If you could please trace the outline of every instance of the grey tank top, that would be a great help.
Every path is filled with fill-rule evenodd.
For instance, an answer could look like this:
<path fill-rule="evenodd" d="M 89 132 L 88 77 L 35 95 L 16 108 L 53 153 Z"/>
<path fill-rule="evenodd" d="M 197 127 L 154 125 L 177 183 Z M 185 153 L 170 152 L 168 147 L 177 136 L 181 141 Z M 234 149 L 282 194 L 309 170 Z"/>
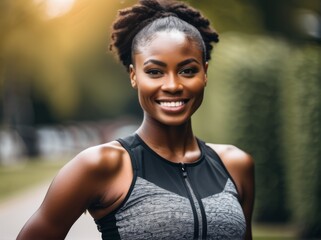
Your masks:
<path fill-rule="evenodd" d="M 244 238 L 246 227 L 244 215 L 239 200 L 235 184 L 218 155 L 202 141 L 197 140 L 201 151 L 201 156 L 199 160 L 193 163 L 186 164 L 182 163 L 174 163 L 163 158 L 151 149 L 138 135 L 134 135 L 118 140 L 128 152 L 131 158 L 134 176 L 130 189 L 123 203 L 115 210 L 101 219 L 95 221 L 100 232 L 103 240 L 118 239 L 138 240 L 143 239 L 229 239 L 235 240 Z"/>

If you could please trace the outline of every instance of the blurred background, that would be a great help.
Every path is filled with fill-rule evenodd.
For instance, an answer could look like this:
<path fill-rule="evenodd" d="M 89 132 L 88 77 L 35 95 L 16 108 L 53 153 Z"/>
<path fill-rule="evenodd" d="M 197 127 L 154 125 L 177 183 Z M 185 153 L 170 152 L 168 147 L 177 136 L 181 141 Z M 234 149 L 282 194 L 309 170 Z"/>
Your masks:
<path fill-rule="evenodd" d="M 300 1 L 296 0 L 245 0 L 241 1 L 219 0 L 189 0 L 190 5 L 200 9 L 211 20 L 212 24 L 220 34 L 220 41 L 214 48 L 208 74 L 209 80 L 203 105 L 194 117 L 193 123 L 196 135 L 209 142 L 234 144 L 253 155 L 256 166 L 256 198 L 254 216 L 255 234 L 260 235 L 260 225 L 277 226 L 266 232 L 289 232 L 288 237 L 306 239 L 321 239 L 321 36 L 321 0 Z M 133 132 L 139 125 L 142 115 L 135 92 L 130 86 L 126 71 L 108 50 L 111 25 L 119 9 L 129 6 L 136 2 L 132 0 L 105 1 L 73 0 L 1 0 L 0 5 L 0 191 L 0 200 L 55 173 L 72 156 L 83 149 Z M 37 177 L 40 171 L 44 176 Z"/>

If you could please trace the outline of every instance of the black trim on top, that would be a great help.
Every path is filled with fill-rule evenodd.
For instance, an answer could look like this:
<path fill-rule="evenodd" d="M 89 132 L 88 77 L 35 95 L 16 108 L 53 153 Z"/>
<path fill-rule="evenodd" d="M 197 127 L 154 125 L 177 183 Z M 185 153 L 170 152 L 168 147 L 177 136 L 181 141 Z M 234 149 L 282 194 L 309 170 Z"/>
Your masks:
<path fill-rule="evenodd" d="M 224 163 L 218 154 L 214 149 L 209 146 L 204 142 L 204 145 L 207 149 L 208 150 L 212 153 L 217 157 L 218 161 L 221 165 L 226 173 L 233 183 L 235 188 L 237 192 L 237 196 L 236 196 L 240 204 L 242 202 L 240 198 L 240 193 L 238 188 L 233 178 L 227 169 Z"/>
<path fill-rule="evenodd" d="M 201 238 L 204 239 L 208 238 L 207 237 L 207 219 L 204 206 L 200 196 L 193 182 L 194 181 L 189 181 L 190 185 L 197 200 L 200 208 L 202 220 L 202 234 Z M 189 171 L 187 167 L 186 169 L 187 175 L 187 179 L 188 177 L 188 171 Z"/>
<path fill-rule="evenodd" d="M 202 218 L 202 225 L 203 229 L 202 230 L 202 234 L 201 238 L 204 239 L 208 238 L 207 237 L 207 219 L 204 206 L 200 196 L 198 192 L 195 187 L 195 186 L 192 181 L 189 181 L 189 182 L 197 200 L 200 207 L 201 214 Z M 187 172 L 187 167 L 186 170 Z"/>
<path fill-rule="evenodd" d="M 106 231 L 105 229 L 101 229 L 101 226 L 99 225 L 97 225 L 97 229 L 101 232 L 102 239 L 105 240 L 121 240 L 120 234 L 119 233 L 118 228 L 116 224 L 116 219 L 114 214 L 110 219 L 106 220 L 103 224 L 105 225 L 103 226 L 109 230 Z"/>
<path fill-rule="evenodd" d="M 189 189 L 187 185 L 186 181 L 188 181 L 187 179 L 187 175 L 183 174 L 186 173 L 186 168 L 184 171 L 183 168 L 185 168 L 184 164 L 180 163 L 179 164 L 180 168 L 179 171 L 179 175 L 183 176 L 182 177 L 183 184 L 187 193 L 188 198 L 190 202 L 193 214 L 194 222 L 194 235 L 193 239 L 198 239 L 199 233 L 199 227 L 198 216 L 195 205 L 193 198 Z"/>
<path fill-rule="evenodd" d="M 157 153 L 150 147 L 144 141 L 138 134 L 135 134 L 134 137 L 141 143 L 143 147 L 155 156 L 157 160 L 158 159 L 161 160 L 168 164 L 175 166 L 179 166 L 180 164 L 181 163 L 174 162 L 167 159 L 161 156 Z M 200 141 L 197 137 L 196 139 L 200 150 L 200 154 L 201 153 L 199 157 L 196 161 L 188 163 L 184 163 L 185 165 L 190 166 L 197 165 L 201 163 L 204 159 L 204 157 L 205 153 L 203 148 L 201 146 L 201 139 Z"/>

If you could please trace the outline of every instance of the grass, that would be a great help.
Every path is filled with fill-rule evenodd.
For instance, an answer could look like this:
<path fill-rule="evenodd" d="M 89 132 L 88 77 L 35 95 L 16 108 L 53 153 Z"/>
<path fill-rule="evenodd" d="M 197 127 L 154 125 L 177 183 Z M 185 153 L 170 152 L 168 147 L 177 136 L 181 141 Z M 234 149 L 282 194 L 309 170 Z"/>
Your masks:
<path fill-rule="evenodd" d="M 44 181 L 50 180 L 56 175 L 59 170 L 66 162 L 64 161 L 46 161 L 42 159 L 33 159 L 22 163 L 11 166 L 0 166 L 0 202 L 8 198 L 16 193 L 23 191 Z M 253 238 L 260 240 L 295 240 L 295 231 L 292 226 L 284 225 L 265 225 L 253 224 Z"/>
<path fill-rule="evenodd" d="M 56 175 L 58 171 L 66 162 L 60 161 L 45 161 L 41 159 L 33 159 L 27 161 L 27 160 L 22 163 L 17 164 L 10 166 L 0 166 L 0 202 L 8 198 L 14 194 L 29 188 L 42 182 L 51 179 Z"/>
<path fill-rule="evenodd" d="M 284 224 L 253 224 L 253 238 L 256 240 L 256 239 L 261 240 L 295 240 L 299 239 L 295 236 L 295 230 L 293 226 Z"/>

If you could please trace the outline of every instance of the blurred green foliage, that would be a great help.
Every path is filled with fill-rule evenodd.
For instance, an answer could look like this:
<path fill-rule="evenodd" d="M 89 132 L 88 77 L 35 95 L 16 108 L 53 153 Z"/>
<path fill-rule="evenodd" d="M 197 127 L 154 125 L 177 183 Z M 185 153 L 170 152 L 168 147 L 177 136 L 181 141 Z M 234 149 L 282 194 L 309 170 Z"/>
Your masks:
<path fill-rule="evenodd" d="M 281 82 L 284 99 L 282 106 L 284 127 L 283 131 L 284 147 L 284 157 L 287 161 L 288 179 L 288 188 L 291 201 L 289 202 L 294 210 L 294 217 L 303 236 L 314 238 L 321 236 L 321 150 L 321 66 L 321 46 L 311 46 L 297 47 L 293 48 L 288 58 L 292 60 L 286 62 Z"/>
<path fill-rule="evenodd" d="M 209 0 L 205 1 L 187 0 L 194 6 L 201 9 L 211 20 L 220 34 L 220 43 L 215 46 L 209 70 L 209 81 L 203 106 L 194 117 L 194 124 L 197 135 L 207 141 L 234 144 L 252 154 L 256 165 L 256 200 L 254 216 L 256 221 L 265 222 L 292 222 L 301 227 L 299 233 L 306 238 L 320 237 L 321 215 L 321 189 L 320 184 L 321 158 L 320 145 L 321 104 L 320 40 L 312 30 L 304 30 L 301 13 L 321 14 L 319 0 L 303 1 L 290 0 L 280 1 L 246 0 L 242 1 L 220 0 Z M 132 5 L 135 0 L 105 1 L 78 0 L 67 14 L 51 18 L 46 13 L 45 1 L 25 0 L 1 0 L 0 5 L 0 107 L 0 127 L 15 127 L 21 125 L 36 126 L 40 124 L 57 123 L 74 120 L 91 120 L 114 117 L 124 114 L 141 115 L 135 92 L 130 86 L 126 71 L 108 51 L 110 27 L 118 9 Z"/>
<path fill-rule="evenodd" d="M 106 55 L 109 39 L 109 28 L 116 13 L 116 9 L 121 7 L 121 3 L 105 1 L 97 1 L 93 2 L 82 0 L 76 2 L 72 11 L 65 15 L 55 18 L 49 18 L 45 14 L 45 4 L 35 4 L 33 0 L 19 0 L 15 1 L 3 0 L 0 9 L 1 18 L 0 23 L 2 31 L 0 43 L 0 51 L 1 66 L 0 70 L 1 90 L 1 103 L 4 109 L 3 115 L 4 123 L 15 124 L 46 123 L 50 121 L 54 122 L 59 121 L 108 117 L 118 115 L 126 108 L 128 101 L 135 94 L 129 87 L 126 73 L 110 54 Z M 27 114 L 32 114 L 34 119 L 27 120 Z M 50 115 L 49 119 L 42 115 L 43 111 Z M 16 103 L 19 97 L 24 104 Z M 29 106 L 25 103 L 31 98 Z M 12 113 L 11 108 L 17 110 Z"/>

